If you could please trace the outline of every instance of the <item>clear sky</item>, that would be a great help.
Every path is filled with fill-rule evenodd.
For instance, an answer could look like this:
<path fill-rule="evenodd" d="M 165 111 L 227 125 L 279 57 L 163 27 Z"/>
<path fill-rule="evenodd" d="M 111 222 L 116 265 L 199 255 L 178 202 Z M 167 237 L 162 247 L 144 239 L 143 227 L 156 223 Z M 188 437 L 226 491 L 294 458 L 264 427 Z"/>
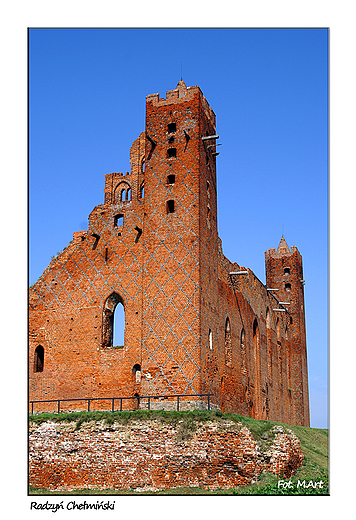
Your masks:
<path fill-rule="evenodd" d="M 35 29 L 29 35 L 29 284 L 33 284 L 41 275 L 53 256 L 70 242 L 73 232 L 87 229 L 89 212 L 104 201 L 104 173 L 129 170 L 129 151 L 132 143 L 144 129 L 146 95 L 158 92 L 164 98 L 166 91 L 175 88 L 182 75 L 187 86 L 199 85 L 216 115 L 220 146 L 217 160 L 218 226 L 224 253 L 231 260 L 251 269 L 265 283 L 264 251 L 277 246 L 283 233 L 289 246 L 296 245 L 303 257 L 304 269 L 311 423 L 311 427 L 328 428 L 328 337 L 328 292 L 328 31 L 323 29 Z"/>

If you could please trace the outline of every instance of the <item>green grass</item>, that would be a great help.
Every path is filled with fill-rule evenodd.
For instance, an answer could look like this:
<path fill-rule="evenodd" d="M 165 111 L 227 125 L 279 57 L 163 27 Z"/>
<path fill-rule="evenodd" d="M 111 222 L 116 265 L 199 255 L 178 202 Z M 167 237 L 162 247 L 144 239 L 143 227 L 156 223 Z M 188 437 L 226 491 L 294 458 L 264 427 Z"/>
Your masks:
<path fill-rule="evenodd" d="M 256 420 L 251 418 L 219 411 L 183 411 L 145 410 L 115 412 L 101 411 L 65 413 L 55 414 L 48 413 L 29 415 L 29 421 L 38 424 L 48 421 L 59 422 L 75 422 L 78 430 L 84 422 L 95 421 L 103 421 L 110 426 L 115 422 L 126 424 L 132 420 L 156 420 L 177 425 L 180 420 L 176 440 L 184 442 L 191 438 L 197 426 L 197 422 L 212 421 L 218 421 L 222 423 L 230 421 L 247 426 L 255 440 L 260 444 L 272 442 L 271 429 L 277 424 L 293 431 L 299 439 L 304 456 L 304 463 L 290 479 L 294 488 L 286 489 L 278 488 L 278 478 L 269 473 L 262 474 L 258 482 L 247 486 L 225 490 L 219 490 L 211 491 L 198 488 L 179 488 L 154 492 L 140 492 L 121 490 L 76 490 L 72 492 L 59 492 L 53 493 L 45 489 L 31 488 L 29 494 L 50 494 L 117 495 L 128 495 L 132 494 L 139 495 L 242 495 L 328 495 L 328 430 L 288 425 L 271 421 Z M 297 486 L 298 482 L 306 481 L 306 485 L 311 481 L 316 482 L 322 480 L 324 484 L 322 489 L 309 487 Z"/>

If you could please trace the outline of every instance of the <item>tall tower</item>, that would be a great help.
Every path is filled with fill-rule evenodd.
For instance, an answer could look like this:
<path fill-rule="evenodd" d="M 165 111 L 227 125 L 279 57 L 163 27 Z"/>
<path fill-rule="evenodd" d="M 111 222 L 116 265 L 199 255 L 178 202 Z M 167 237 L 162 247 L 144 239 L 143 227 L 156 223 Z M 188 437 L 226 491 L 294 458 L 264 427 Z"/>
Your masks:
<path fill-rule="evenodd" d="M 213 335 L 212 317 L 217 299 L 217 273 L 213 276 L 214 264 L 217 260 L 217 227 L 215 149 L 215 139 L 201 139 L 215 135 L 215 116 L 198 86 L 187 87 L 182 79 L 175 89 L 167 92 L 166 99 L 159 98 L 158 93 L 146 97 L 146 131 L 144 221 L 142 240 L 145 247 L 143 267 L 142 354 L 143 392 L 170 393 L 201 393 L 201 337 L 208 339 Z"/>
<path fill-rule="evenodd" d="M 296 424 L 309 426 L 309 406 L 306 340 L 303 273 L 302 258 L 296 246 L 289 248 L 283 235 L 276 252 L 274 247 L 265 252 L 266 274 L 266 283 L 268 288 L 277 289 L 276 295 L 279 301 L 284 303 L 290 315 L 290 334 L 289 343 L 291 348 L 290 365 L 290 375 L 292 398 L 292 403 Z"/>

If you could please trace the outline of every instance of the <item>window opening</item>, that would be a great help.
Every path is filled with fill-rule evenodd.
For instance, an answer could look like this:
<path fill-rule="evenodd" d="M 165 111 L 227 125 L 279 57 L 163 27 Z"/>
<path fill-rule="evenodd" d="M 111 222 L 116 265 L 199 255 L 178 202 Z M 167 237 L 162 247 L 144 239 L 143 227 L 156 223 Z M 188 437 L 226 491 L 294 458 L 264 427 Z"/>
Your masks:
<path fill-rule="evenodd" d="M 290 283 L 286 283 L 285 285 L 285 289 L 286 291 L 290 291 L 291 289 L 291 284 Z"/>
<path fill-rule="evenodd" d="M 289 267 L 285 267 L 284 270 L 284 274 L 290 274 L 290 268 Z"/>
<path fill-rule="evenodd" d="M 232 364 L 232 347 L 231 328 L 230 321 L 228 317 L 226 318 L 225 327 L 225 359 L 226 365 L 231 366 Z"/>
<path fill-rule="evenodd" d="M 175 211 L 175 201 L 173 200 L 168 200 L 167 203 L 167 213 L 174 213 Z"/>
<path fill-rule="evenodd" d="M 114 227 L 118 227 L 123 226 L 123 221 L 124 217 L 123 214 L 119 214 L 114 217 Z"/>
<path fill-rule="evenodd" d="M 34 372 L 42 372 L 44 367 L 44 348 L 40 345 L 38 345 L 35 350 L 34 361 Z"/>
<path fill-rule="evenodd" d="M 209 329 L 208 336 L 208 344 L 211 351 L 213 347 L 213 342 L 212 333 L 211 329 Z"/>
<path fill-rule="evenodd" d="M 176 148 L 169 148 L 167 151 L 168 157 L 171 158 L 176 157 Z"/>
<path fill-rule="evenodd" d="M 114 293 L 108 297 L 105 303 L 103 313 L 102 343 L 103 348 L 111 347 L 120 348 L 124 347 L 125 321 L 125 312 L 122 298 L 116 293 Z"/>
<path fill-rule="evenodd" d="M 173 174 L 169 174 L 171 175 L 168 175 L 167 179 L 167 183 L 170 184 L 174 184 L 175 182 L 175 175 Z"/>
<path fill-rule="evenodd" d="M 128 188 L 127 190 L 127 194 L 126 199 L 127 201 L 131 201 L 131 188 Z"/>
<path fill-rule="evenodd" d="M 141 381 L 141 365 L 139 364 L 135 364 L 133 367 L 132 371 L 134 380 L 135 383 L 139 384 Z"/>
<path fill-rule="evenodd" d="M 124 188 L 121 192 L 121 196 L 120 198 L 121 202 L 125 202 L 126 198 L 126 191 Z"/>
<path fill-rule="evenodd" d="M 140 187 L 140 189 L 139 194 L 140 198 L 144 198 L 144 183 L 142 183 Z"/>
<path fill-rule="evenodd" d="M 174 122 L 168 124 L 168 133 L 171 133 L 176 132 L 176 123 Z"/>
<path fill-rule="evenodd" d="M 145 160 L 143 160 L 141 164 L 141 172 L 144 173 L 145 173 Z"/>
<path fill-rule="evenodd" d="M 114 310 L 113 321 L 113 347 L 124 347 L 124 341 L 125 319 L 125 315 L 124 308 L 122 302 L 119 302 Z"/>

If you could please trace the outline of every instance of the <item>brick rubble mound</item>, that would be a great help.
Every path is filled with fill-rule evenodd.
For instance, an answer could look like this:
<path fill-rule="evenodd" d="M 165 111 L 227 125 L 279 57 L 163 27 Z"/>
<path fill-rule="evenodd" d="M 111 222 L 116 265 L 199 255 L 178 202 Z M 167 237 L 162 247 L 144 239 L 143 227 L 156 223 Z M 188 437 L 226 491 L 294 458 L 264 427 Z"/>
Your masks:
<path fill-rule="evenodd" d="M 76 428 L 76 423 L 61 423 L 47 422 L 40 425 L 31 424 L 29 439 L 29 482 L 31 486 L 46 488 L 52 491 L 79 489 L 133 489 L 137 491 L 155 491 L 160 489 L 193 486 L 205 489 L 228 488 L 245 485 L 256 481 L 264 470 L 287 479 L 302 464 L 304 457 L 301 451 L 299 440 L 291 431 L 276 425 L 264 436 L 265 440 L 258 443 L 254 440 L 249 429 L 241 424 L 215 421 L 196 423 L 195 430 L 188 429 L 182 420 L 175 425 L 155 420 L 131 421 L 127 424 L 116 422 L 110 425 L 103 422 L 87 422 Z"/>

